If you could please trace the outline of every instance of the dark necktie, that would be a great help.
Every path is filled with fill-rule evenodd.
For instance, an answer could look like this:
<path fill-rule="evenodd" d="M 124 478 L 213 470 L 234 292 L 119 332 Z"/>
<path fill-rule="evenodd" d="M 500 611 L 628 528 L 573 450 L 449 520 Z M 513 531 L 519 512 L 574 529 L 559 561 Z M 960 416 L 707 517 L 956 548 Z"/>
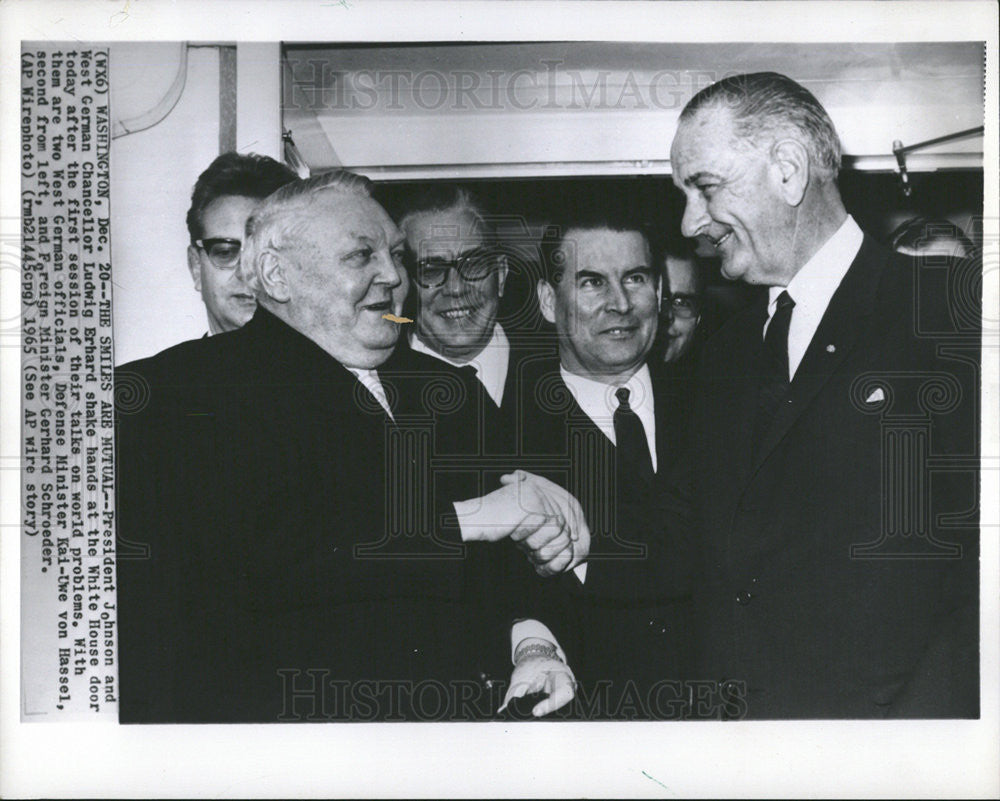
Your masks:
<path fill-rule="evenodd" d="M 792 313 L 795 303 L 787 291 L 783 291 L 778 297 L 775 311 L 771 318 L 764 338 L 761 362 L 758 407 L 753 430 L 754 453 L 757 452 L 789 388 L 788 334 Z"/>
<path fill-rule="evenodd" d="M 622 386 L 614 393 L 619 402 L 613 416 L 613 423 L 616 437 L 615 462 L 618 493 L 619 498 L 634 499 L 642 489 L 653 480 L 653 468 L 648 443 L 641 421 L 629 404 L 630 391 Z"/>

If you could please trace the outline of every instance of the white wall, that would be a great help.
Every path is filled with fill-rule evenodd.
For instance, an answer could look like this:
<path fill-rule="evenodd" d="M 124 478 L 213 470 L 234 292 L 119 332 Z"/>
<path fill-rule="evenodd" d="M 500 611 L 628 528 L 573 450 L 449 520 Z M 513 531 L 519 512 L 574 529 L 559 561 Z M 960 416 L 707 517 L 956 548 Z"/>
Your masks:
<path fill-rule="evenodd" d="M 194 289 L 186 265 L 187 233 L 184 220 L 196 178 L 219 153 L 219 52 L 212 48 L 188 49 L 187 82 L 179 100 L 168 116 L 157 126 L 113 140 L 111 152 L 112 259 L 114 283 L 115 364 L 147 356 L 185 339 L 201 336 L 208 328 L 203 304 Z M 170 86 L 178 68 L 179 44 L 164 43 L 118 44 L 111 44 L 110 64 L 113 118 L 132 117 L 154 106 Z"/>

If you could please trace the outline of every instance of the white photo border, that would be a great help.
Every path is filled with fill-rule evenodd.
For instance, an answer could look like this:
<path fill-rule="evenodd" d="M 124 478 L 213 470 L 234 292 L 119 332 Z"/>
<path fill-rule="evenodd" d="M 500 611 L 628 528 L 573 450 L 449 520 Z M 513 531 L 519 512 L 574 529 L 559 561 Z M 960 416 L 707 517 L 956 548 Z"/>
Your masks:
<path fill-rule="evenodd" d="M 19 722 L 19 559 L 20 343 L 4 341 L 0 354 L 2 449 L 0 585 L 3 589 L 0 659 L 0 794 L 4 797 L 302 796 L 798 796 L 996 796 L 1000 791 L 1000 752 L 998 682 L 998 528 L 997 486 L 984 483 L 982 499 L 982 718 L 978 721 L 703 723 L 360 724 L 296 726 L 122 726 L 104 723 L 28 724 Z M 378 42 L 524 40 L 841 42 L 987 40 L 984 237 L 998 242 L 997 5 L 992 2 L 706 2 L 702 3 L 530 2 L 378 2 L 359 0 L 192 2 L 188 0 L 17 0 L 0 4 L 0 224 L 4 234 L 19 233 L 19 58 L 22 41 L 333 41 Z M 996 413 L 998 398 L 997 342 L 983 349 L 983 457 L 995 463 L 999 457 Z M 984 275 L 984 317 L 997 320 L 997 271 Z M 0 320 L 19 314 L 20 296 L 5 276 Z"/>

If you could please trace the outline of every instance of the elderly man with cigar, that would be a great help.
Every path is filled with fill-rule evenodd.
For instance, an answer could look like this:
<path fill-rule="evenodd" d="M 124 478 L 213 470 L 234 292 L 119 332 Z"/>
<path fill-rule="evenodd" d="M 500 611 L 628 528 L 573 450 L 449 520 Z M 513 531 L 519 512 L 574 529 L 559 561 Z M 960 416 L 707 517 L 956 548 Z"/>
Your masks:
<path fill-rule="evenodd" d="M 505 582 L 493 570 L 489 543 L 509 536 L 561 568 L 574 564 L 589 535 L 578 504 L 566 493 L 536 477 L 508 483 L 484 495 L 475 487 L 463 496 L 443 497 L 418 449 L 429 420 L 425 382 L 379 372 L 396 343 L 407 280 L 402 264 L 403 236 L 371 195 L 367 180 L 342 171 L 288 184 L 265 200 L 249 218 L 240 273 L 259 301 L 257 313 L 242 329 L 175 347 L 117 370 L 119 388 L 141 386 L 148 401 L 118 415 L 120 660 L 123 721 L 468 720 L 492 716 L 512 658 L 515 665 L 507 696 L 548 693 L 532 710 L 543 715 L 573 699 L 574 678 L 551 631 L 535 618 L 540 605 L 531 583 Z"/>

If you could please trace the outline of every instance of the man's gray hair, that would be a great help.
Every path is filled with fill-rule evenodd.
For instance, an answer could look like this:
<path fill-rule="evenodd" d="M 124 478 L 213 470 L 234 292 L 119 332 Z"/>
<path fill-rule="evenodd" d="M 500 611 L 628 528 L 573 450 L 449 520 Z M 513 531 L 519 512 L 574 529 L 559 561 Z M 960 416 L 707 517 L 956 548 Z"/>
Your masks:
<path fill-rule="evenodd" d="M 263 291 L 259 271 L 259 256 L 266 250 L 280 251 L 296 243 L 309 221 L 306 212 L 309 206 L 327 192 L 335 192 L 367 198 L 372 197 L 372 182 L 365 177 L 344 170 L 335 170 L 287 184 L 268 196 L 246 221 L 244 241 L 239 266 L 239 277 L 259 299 Z"/>
<path fill-rule="evenodd" d="M 700 110 L 709 107 L 725 108 L 731 113 L 739 134 L 757 146 L 764 144 L 763 140 L 772 141 L 782 134 L 799 133 L 809 154 L 810 162 L 832 178 L 836 178 L 841 162 L 841 145 L 831 118 L 813 94 L 796 82 L 784 75 L 772 72 L 758 72 L 727 77 L 703 89 L 693 96 L 680 114 L 680 123 L 690 119 Z"/>
<path fill-rule="evenodd" d="M 431 185 L 406 203 L 399 217 L 399 227 L 405 230 L 410 220 L 417 215 L 430 212 L 466 211 L 471 214 L 483 237 L 489 241 L 496 238 L 495 218 L 482 198 L 470 188 L 457 184 L 445 183 Z M 459 232 L 464 235 L 470 232 Z"/>

